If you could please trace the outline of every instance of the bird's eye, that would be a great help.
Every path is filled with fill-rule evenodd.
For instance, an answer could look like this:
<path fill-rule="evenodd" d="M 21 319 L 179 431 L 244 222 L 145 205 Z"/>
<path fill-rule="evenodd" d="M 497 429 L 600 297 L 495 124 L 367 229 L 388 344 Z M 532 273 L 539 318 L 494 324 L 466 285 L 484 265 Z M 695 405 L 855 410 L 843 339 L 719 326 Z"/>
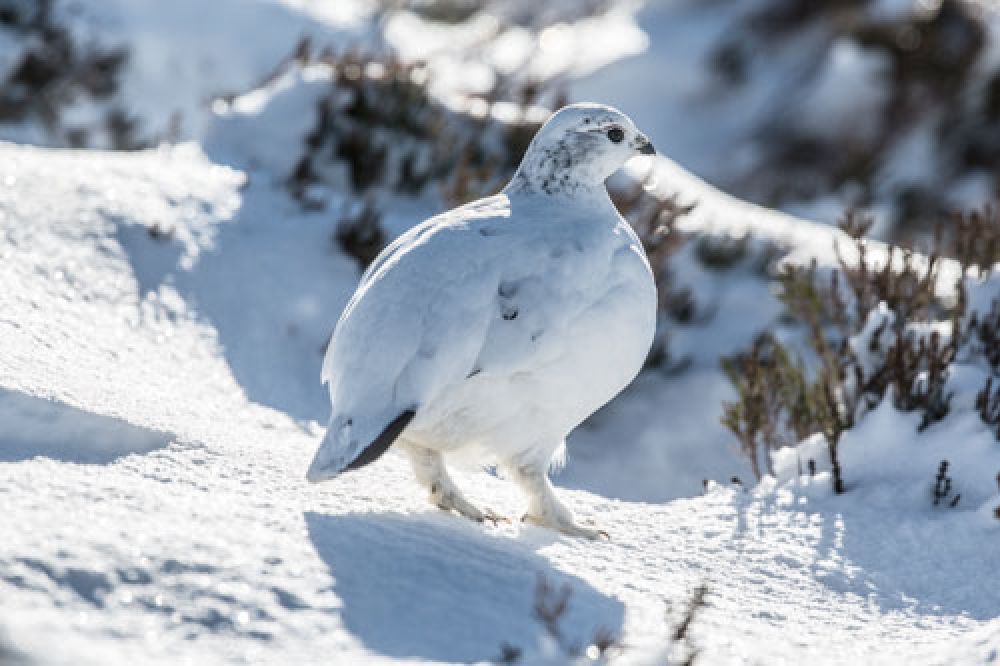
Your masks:
<path fill-rule="evenodd" d="M 614 143 L 620 143 L 624 138 L 624 132 L 622 128 L 618 127 L 613 127 L 608 130 L 607 135 L 610 141 Z"/>

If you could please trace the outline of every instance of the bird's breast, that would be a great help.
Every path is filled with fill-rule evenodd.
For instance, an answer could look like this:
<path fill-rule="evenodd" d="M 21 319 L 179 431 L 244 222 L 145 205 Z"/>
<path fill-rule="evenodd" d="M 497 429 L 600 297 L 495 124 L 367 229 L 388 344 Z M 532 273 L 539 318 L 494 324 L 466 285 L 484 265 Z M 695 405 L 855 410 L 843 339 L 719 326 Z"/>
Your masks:
<path fill-rule="evenodd" d="M 441 417 L 429 419 L 458 434 L 455 443 L 480 428 L 478 438 L 488 445 L 499 446 L 502 439 L 518 439 L 526 432 L 550 432 L 561 438 L 622 390 L 641 369 L 651 343 L 655 322 L 656 300 L 654 282 L 641 249 L 626 240 L 609 239 L 604 245 L 587 245 L 586 240 L 543 244 L 547 255 L 537 270 L 509 274 L 498 285 L 491 324 L 475 367 L 465 381 L 443 393 L 435 410 Z"/>

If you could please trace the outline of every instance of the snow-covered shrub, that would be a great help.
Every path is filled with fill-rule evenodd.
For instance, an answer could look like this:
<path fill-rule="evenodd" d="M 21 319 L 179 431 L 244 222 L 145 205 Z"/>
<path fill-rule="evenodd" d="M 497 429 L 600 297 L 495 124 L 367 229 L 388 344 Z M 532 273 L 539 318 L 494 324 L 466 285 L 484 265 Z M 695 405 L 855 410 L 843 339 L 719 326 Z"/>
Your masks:
<path fill-rule="evenodd" d="M 378 255 L 388 242 L 386 234 L 381 225 L 381 214 L 371 198 L 367 198 L 358 206 L 356 211 L 349 212 L 339 220 L 335 235 L 335 240 L 344 252 L 356 260 L 362 269 L 366 268 Z"/>
<path fill-rule="evenodd" d="M 693 210 L 696 204 L 685 204 L 678 201 L 676 197 L 661 199 L 649 194 L 641 183 L 634 183 L 630 186 L 612 188 L 611 197 L 622 216 L 630 223 L 641 241 L 656 275 L 661 308 L 683 321 L 690 317 L 690 291 L 684 290 L 679 292 L 671 287 L 671 275 L 666 260 L 688 241 L 688 237 L 676 229 L 675 222 Z"/>
<path fill-rule="evenodd" d="M 835 492 L 844 492 L 844 475 L 838 450 L 843 435 L 887 400 L 896 410 L 919 413 L 915 429 L 920 432 L 947 418 L 956 402 L 965 414 L 974 411 L 996 432 L 999 399 L 992 390 L 994 330 L 990 330 L 994 309 L 984 312 L 971 301 L 983 301 L 997 286 L 988 279 L 993 264 L 983 262 L 982 252 L 955 252 L 955 248 L 969 246 L 962 229 L 939 236 L 932 255 L 922 258 L 911 251 L 890 246 L 875 257 L 864 238 L 871 221 L 849 213 L 840 224 L 853 246 L 849 261 L 838 251 L 839 267 L 822 274 L 814 264 L 806 268 L 786 266 L 780 277 L 780 297 L 786 307 L 789 321 L 803 331 L 805 355 L 771 335 L 762 336 L 748 352 L 723 361 L 738 392 L 738 400 L 724 405 L 722 422 L 734 433 L 758 476 L 776 473 L 772 467 L 773 453 L 819 432 L 829 451 L 829 467 Z M 958 262 L 962 276 L 952 294 L 942 282 L 942 251 L 961 255 Z M 968 378 L 970 373 L 987 379 L 973 404 Z M 976 289 L 976 299 L 969 297 L 969 288 Z"/>
<path fill-rule="evenodd" d="M 943 460 L 939 465 L 937 474 L 934 479 L 933 502 L 933 506 L 938 506 L 945 504 L 953 508 L 959 505 L 961 497 L 961 493 L 953 493 L 952 480 L 948 473 L 949 461 Z"/>
<path fill-rule="evenodd" d="M 694 589 L 690 598 L 682 604 L 666 603 L 667 632 L 664 640 L 657 646 L 641 651 L 622 643 L 608 628 L 598 628 L 585 646 L 567 640 L 564 624 L 572 599 L 572 589 L 566 584 L 556 588 L 545 576 L 540 575 L 536 584 L 533 611 L 534 620 L 544 629 L 539 646 L 527 648 L 506 642 L 501 645 L 499 654 L 491 662 L 497 664 L 535 664 L 570 665 L 626 663 L 675 666 L 694 664 L 701 651 L 690 635 L 699 615 L 707 605 L 708 587 L 703 584 Z"/>
<path fill-rule="evenodd" d="M 577 644 L 567 639 L 563 625 L 572 597 L 572 588 L 567 584 L 556 587 L 545 576 L 540 574 L 536 583 L 533 608 L 533 618 L 544 628 L 541 644 L 537 647 L 530 663 L 554 664 L 581 664 L 606 663 L 621 650 L 621 644 L 614 634 L 606 628 L 598 628 L 585 647 Z M 500 654 L 491 661 L 497 664 L 516 664 L 525 663 L 525 648 L 504 642 L 500 647 Z"/>
<path fill-rule="evenodd" d="M 208 152 L 229 163 L 270 178 L 277 173 L 283 185 L 306 209 L 321 210 L 335 203 L 342 208 L 335 241 L 365 267 L 390 238 L 380 226 L 380 203 L 387 195 L 438 196 L 448 208 L 496 191 L 508 180 L 545 115 L 542 109 L 469 97 L 462 108 L 451 108 L 432 93 L 428 69 L 419 63 L 410 63 L 384 52 L 317 50 L 305 39 L 252 90 L 219 98 L 214 105 L 218 117 L 205 140 Z M 502 105 L 507 115 L 495 112 Z"/>
<path fill-rule="evenodd" d="M 698 615 L 706 605 L 706 598 L 709 588 L 705 585 L 700 585 L 694 592 L 676 625 L 672 634 L 670 642 L 662 663 L 690 665 L 694 663 L 699 653 L 699 649 L 693 642 L 690 635 L 690 631 Z"/>
<path fill-rule="evenodd" d="M 1000 372 L 1000 299 L 995 299 L 991 302 L 989 311 L 983 313 L 975 312 L 971 313 L 968 329 L 973 337 L 972 341 L 994 372 Z"/>
<path fill-rule="evenodd" d="M 328 92 L 318 102 L 316 122 L 306 139 L 305 149 L 292 176 L 295 189 L 324 178 L 324 171 L 332 160 L 347 165 L 350 187 L 356 191 L 363 191 L 377 185 L 386 185 L 408 192 L 418 191 L 434 175 L 435 163 L 431 139 L 442 121 L 440 112 L 426 90 L 423 71 L 419 66 L 404 64 L 390 57 L 380 58 L 351 53 L 338 56 L 326 52 L 315 60 L 329 69 L 332 83 Z"/>
<path fill-rule="evenodd" d="M 322 76 L 329 83 L 316 102 L 314 119 L 290 178 L 291 190 L 298 196 L 316 183 L 359 193 L 378 188 L 415 195 L 434 183 L 450 203 L 461 203 L 499 188 L 512 173 L 542 119 L 536 114 L 533 120 L 508 118 L 501 122 L 492 113 L 491 104 L 485 100 L 468 100 L 467 109 L 451 110 L 430 93 L 427 70 L 420 63 L 406 63 L 393 56 L 350 52 L 337 55 L 328 50 L 315 54 L 301 47 L 291 66 L 310 70 L 312 77 Z"/>
<path fill-rule="evenodd" d="M 498 190 L 510 177 L 532 137 L 549 112 L 568 103 L 565 91 L 568 64 L 547 68 L 542 64 L 553 59 L 538 52 L 543 33 L 550 37 L 574 23 L 620 12 L 609 0 L 563 0 L 541 4 L 532 0 L 392 0 L 381 3 L 377 15 L 385 46 L 366 51 L 298 50 L 293 65 L 311 71 L 314 80 L 324 75 L 330 86 L 315 100 L 316 109 L 302 154 L 292 171 L 293 188 L 303 189 L 316 182 L 359 193 L 374 188 L 415 195 L 432 188 L 451 207 Z M 445 36 L 452 35 L 461 42 L 471 34 L 479 35 L 474 41 L 455 51 Z M 426 33 L 427 39 L 413 39 Z"/>
<path fill-rule="evenodd" d="M 739 393 L 736 401 L 723 404 L 722 422 L 737 438 L 742 453 L 746 456 L 757 479 L 766 474 L 774 474 L 770 453 L 791 446 L 815 432 L 823 432 L 831 442 L 836 442 L 844 428 L 834 395 L 828 391 L 827 368 L 822 365 L 816 378 L 810 381 L 807 377 L 803 361 L 793 358 L 791 353 L 771 335 L 765 334 L 758 338 L 747 353 L 723 359 L 723 366 Z"/>
<path fill-rule="evenodd" d="M 135 120 L 131 118 L 118 96 L 120 75 L 128 57 L 127 49 L 83 42 L 61 23 L 60 14 L 54 10 L 52 0 L 0 0 L 0 137 L 37 143 L 74 147 L 128 149 L 143 148 L 147 143 L 137 132 Z"/>
<path fill-rule="evenodd" d="M 1000 216 L 992 206 L 987 206 L 983 209 L 970 212 L 966 214 L 954 214 L 950 227 L 942 228 L 941 251 L 945 256 L 953 257 L 965 268 L 976 267 L 981 273 L 990 270 L 992 266 L 1000 260 Z M 993 314 L 994 320 L 1000 318 L 1000 314 Z"/>
<path fill-rule="evenodd" d="M 985 384 L 976 397 L 976 401 L 975 406 L 982 421 L 992 428 L 998 440 L 1000 440 L 1000 385 L 994 387 L 993 377 L 988 377 Z"/>

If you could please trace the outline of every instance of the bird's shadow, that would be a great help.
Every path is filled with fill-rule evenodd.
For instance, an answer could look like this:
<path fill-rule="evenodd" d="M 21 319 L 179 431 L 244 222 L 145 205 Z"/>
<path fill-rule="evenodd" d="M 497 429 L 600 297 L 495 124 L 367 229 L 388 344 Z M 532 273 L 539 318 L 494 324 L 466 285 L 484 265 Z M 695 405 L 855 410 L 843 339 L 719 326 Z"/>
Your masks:
<path fill-rule="evenodd" d="M 145 453 L 167 446 L 174 439 L 172 435 L 138 426 L 113 417 L 95 414 L 58 402 L 32 396 L 14 390 L 0 389 L 0 462 L 16 462 L 37 457 L 46 457 L 61 461 L 88 464 L 108 464 L 124 456 L 135 453 Z"/>
<path fill-rule="evenodd" d="M 561 572 L 517 541 L 473 532 L 473 527 L 448 516 L 406 515 L 395 513 L 328 515 L 308 511 L 305 516 L 310 538 L 334 579 L 334 591 L 341 600 L 344 627 L 370 650 L 386 657 L 469 663 L 497 658 L 504 643 L 528 651 L 537 647 L 547 631 L 534 614 L 536 589 L 540 575 L 552 586 L 571 590 L 567 611 L 559 623 L 566 645 L 586 646 L 601 629 L 619 636 L 624 618 L 624 605 L 616 599 L 605 595 L 580 578 Z"/>

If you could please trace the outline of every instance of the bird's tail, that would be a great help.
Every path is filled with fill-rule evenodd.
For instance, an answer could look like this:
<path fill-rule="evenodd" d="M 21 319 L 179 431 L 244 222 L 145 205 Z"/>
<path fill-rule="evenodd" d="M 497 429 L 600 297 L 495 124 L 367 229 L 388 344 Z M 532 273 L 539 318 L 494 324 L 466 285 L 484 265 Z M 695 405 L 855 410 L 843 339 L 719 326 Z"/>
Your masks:
<path fill-rule="evenodd" d="M 349 464 L 350 460 L 345 460 L 349 454 L 351 435 L 353 428 L 352 419 L 341 416 L 334 416 L 331 421 L 308 469 L 306 477 L 309 481 L 314 483 L 334 478 Z"/>
<path fill-rule="evenodd" d="M 343 415 L 332 417 L 330 425 L 307 473 L 307 479 L 312 482 L 318 482 L 334 478 L 345 470 L 356 469 L 373 462 L 383 455 L 415 416 L 415 410 L 406 410 L 399 414 L 386 425 L 373 430 L 379 434 L 372 438 L 364 432 L 365 428 L 357 429 L 353 419 Z"/>

